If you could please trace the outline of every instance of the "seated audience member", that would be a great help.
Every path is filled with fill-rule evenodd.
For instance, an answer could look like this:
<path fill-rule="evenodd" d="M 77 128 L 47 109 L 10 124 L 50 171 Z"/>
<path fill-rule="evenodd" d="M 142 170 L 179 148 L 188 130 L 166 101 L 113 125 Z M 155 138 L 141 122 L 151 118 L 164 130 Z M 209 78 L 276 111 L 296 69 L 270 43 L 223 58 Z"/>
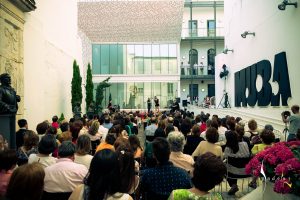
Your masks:
<path fill-rule="evenodd" d="M 256 144 L 252 147 L 251 151 L 253 155 L 255 155 L 263 150 L 267 147 L 271 146 L 274 142 L 275 140 L 275 136 L 273 132 L 269 130 L 265 129 L 260 133 L 260 137 L 262 141 L 262 143 L 260 144 Z"/>
<path fill-rule="evenodd" d="M 43 198 L 48 197 L 45 199 L 55 199 L 53 195 L 60 193 L 65 193 L 67 197 L 79 184 L 81 184 L 88 171 L 84 165 L 75 163 L 74 164 L 75 145 L 70 141 L 65 141 L 58 147 L 58 158 L 57 163 L 45 168 L 44 193 Z"/>
<path fill-rule="evenodd" d="M 83 126 L 79 133 L 79 136 L 84 134 L 88 134 L 88 129 L 87 122 L 85 118 L 81 118 L 80 120 L 81 120 Z M 62 126 L 62 125 L 63 124 L 59 125 Z"/>
<path fill-rule="evenodd" d="M 208 191 L 213 189 L 216 185 L 220 184 L 225 176 L 226 172 L 226 167 L 224 163 L 217 157 L 213 153 L 208 152 L 198 157 L 194 165 L 194 169 L 193 176 L 192 180 L 194 187 L 190 189 L 181 189 L 173 190 L 170 196 L 169 200 L 191 200 L 206 199 L 221 200 L 222 196 L 217 193 L 209 193 Z"/>
<path fill-rule="evenodd" d="M 186 146 L 185 144 L 183 152 L 186 154 L 192 155 L 192 154 L 199 144 L 200 142 L 204 140 L 204 139 L 200 137 L 200 128 L 198 124 L 195 124 L 192 128 L 191 135 L 188 135 L 186 139 Z"/>
<path fill-rule="evenodd" d="M 5 195 L 6 194 L 7 186 L 11 177 L 13 170 L 16 167 L 17 163 L 17 159 L 16 152 L 15 150 L 5 149 L 7 150 L 0 151 L 0 197 Z"/>
<path fill-rule="evenodd" d="M 194 160 L 192 156 L 185 154 L 182 153 L 185 142 L 185 137 L 181 132 L 175 131 L 170 133 L 169 134 L 167 138 L 167 139 L 170 145 L 170 148 L 171 152 L 169 160 L 174 164 L 174 166 L 181 168 L 188 172 L 191 176 L 194 168 L 193 166 L 194 164 Z"/>
<path fill-rule="evenodd" d="M 75 145 L 76 144 L 78 136 L 79 136 L 79 133 L 83 126 L 83 124 L 81 120 L 75 120 L 75 122 L 71 124 L 70 125 L 70 131 L 72 135 L 72 141 Z"/>
<path fill-rule="evenodd" d="M 116 140 L 116 134 L 114 133 L 108 133 L 105 139 L 105 141 L 100 143 L 97 148 L 96 151 L 97 152 L 101 150 L 106 149 L 115 150 L 113 144 L 114 146 L 114 144 Z"/>
<path fill-rule="evenodd" d="M 86 135 L 82 135 L 78 137 L 76 145 L 76 149 L 75 158 L 74 162 L 79 164 L 83 164 L 88 169 L 89 169 L 91 161 L 93 157 L 89 154 L 91 151 L 91 143 L 90 138 Z"/>
<path fill-rule="evenodd" d="M 104 121 L 103 126 L 109 130 L 113 125 L 111 122 L 111 119 L 109 115 L 106 115 L 104 119 Z"/>
<path fill-rule="evenodd" d="M 273 146 L 272 145 L 275 141 L 275 136 L 273 132 L 269 129 L 265 129 L 260 133 L 260 137 L 262 141 L 262 143 L 260 144 L 255 144 L 251 150 L 252 154 L 255 155 L 262 151 L 267 147 Z M 249 183 L 249 187 L 256 188 L 257 186 L 257 177 L 253 177 L 252 181 Z"/>
<path fill-rule="evenodd" d="M 180 127 L 181 129 L 181 131 L 185 137 L 188 135 L 190 135 L 191 130 L 192 126 L 192 123 L 190 119 L 186 117 L 182 122 Z M 176 132 L 176 129 L 175 130 Z"/>
<path fill-rule="evenodd" d="M 61 132 L 70 131 L 70 127 L 68 122 L 66 120 L 64 123 L 63 121 L 60 125 Z"/>
<path fill-rule="evenodd" d="M 22 119 L 18 120 L 18 122 L 19 129 L 16 133 L 16 147 L 17 149 L 22 146 L 23 146 L 24 142 L 24 135 L 27 130 L 28 130 L 28 126 L 27 121 L 26 119 Z"/>
<path fill-rule="evenodd" d="M 123 193 L 120 192 L 121 185 L 120 180 L 120 170 L 118 158 L 117 153 L 108 149 L 104 149 L 97 152 L 92 159 L 88 174 L 86 180 L 84 184 L 78 186 L 73 192 L 69 199 L 70 200 L 83 200 L 87 199 L 100 200 L 104 199 L 111 200 L 132 200 L 129 194 Z"/>
<path fill-rule="evenodd" d="M 257 130 L 257 122 L 253 119 L 252 119 L 248 121 L 248 126 L 249 130 L 245 132 L 245 136 L 249 138 L 250 140 L 250 142 L 252 146 L 256 144 L 260 144 L 261 142 L 261 140 L 259 136 L 259 132 Z"/>
<path fill-rule="evenodd" d="M 166 126 L 166 131 L 165 129 L 166 135 L 167 137 L 169 133 L 175 131 L 175 127 L 172 125 L 170 124 Z"/>
<path fill-rule="evenodd" d="M 18 164 L 19 166 L 24 164 L 28 163 L 28 159 L 30 155 L 30 154 L 34 153 L 37 154 L 38 152 L 37 146 L 38 144 L 39 139 L 38 135 L 34 132 L 30 130 L 27 130 L 24 135 L 24 142 L 23 146 L 22 146 L 17 150 Z"/>
<path fill-rule="evenodd" d="M 249 148 L 247 143 L 243 141 L 239 142 L 237 133 L 231 130 L 226 132 L 226 145 L 224 153 L 224 156 L 227 160 L 227 165 L 228 175 L 227 180 L 231 188 L 228 192 L 228 195 L 234 195 L 239 189 L 237 183 L 237 178 L 242 178 L 247 176 L 245 172 L 245 168 L 246 164 L 250 161 L 250 153 Z"/>
<path fill-rule="evenodd" d="M 242 126 L 238 124 L 237 124 L 235 129 L 238 136 L 238 141 L 241 142 L 246 142 L 250 150 L 252 146 L 251 147 L 250 141 L 248 137 L 244 136 L 245 132 L 244 130 L 244 126 Z"/>
<path fill-rule="evenodd" d="M 129 140 L 132 151 L 133 149 L 134 157 L 135 159 L 140 160 L 141 156 L 142 156 L 143 150 L 141 146 L 139 138 L 135 135 L 131 135 L 130 137 L 129 135 Z"/>
<path fill-rule="evenodd" d="M 119 192 L 124 193 L 133 194 L 139 184 L 139 179 L 138 175 L 134 175 L 139 173 L 139 166 L 138 162 L 134 160 L 134 156 L 132 150 L 131 150 L 129 142 L 120 145 L 116 150 L 116 152 L 118 156 L 119 165 L 120 169 L 120 180 L 119 178 L 120 183 L 120 187 Z"/>
<path fill-rule="evenodd" d="M 56 115 L 52 117 L 52 122 L 51 126 L 57 129 L 59 128 L 58 117 L 57 115 Z"/>
<path fill-rule="evenodd" d="M 216 128 L 212 127 L 211 127 L 207 129 L 206 133 L 206 137 L 207 141 L 201 141 L 193 153 L 192 156 L 195 157 L 199 156 L 207 152 L 210 152 L 219 157 L 222 159 L 223 159 L 223 155 L 222 148 L 218 145 L 214 143 L 218 142 L 218 138 L 219 136 Z"/>
<path fill-rule="evenodd" d="M 158 138 L 160 137 L 154 139 L 153 144 L 153 154 L 159 164 L 154 168 L 146 169 L 143 173 L 141 180 L 141 193 L 145 196 L 147 200 L 164 200 L 168 198 L 172 190 L 182 188 L 187 188 L 185 189 L 191 188 L 191 181 L 189 176 L 187 172 L 180 168 L 176 167 L 169 161 L 170 151 L 170 147 L 168 141 L 164 138 Z"/>
<path fill-rule="evenodd" d="M 88 135 L 90 138 L 92 146 L 92 153 L 90 154 L 94 155 L 95 152 L 97 147 L 100 143 L 101 138 L 101 134 L 98 132 L 100 124 L 98 121 L 99 120 L 94 120 L 91 125 L 89 129 Z"/>
<path fill-rule="evenodd" d="M 45 135 L 47 130 L 48 130 L 49 126 L 49 125 L 48 123 L 44 121 L 44 122 L 39 123 L 36 128 L 37 133 L 39 137 L 39 142 L 44 135 Z"/>
<path fill-rule="evenodd" d="M 6 199 L 11 200 L 40 200 L 43 192 L 44 181 L 45 173 L 43 167 L 38 163 L 33 163 L 31 164 L 27 164 L 19 167 L 15 169 L 11 176 L 10 181 L 7 188 Z"/>
<path fill-rule="evenodd" d="M 57 139 L 59 142 L 60 145 L 63 141 L 72 141 L 72 133 L 69 131 L 65 131 L 63 132 L 58 135 L 57 134 Z"/>
<path fill-rule="evenodd" d="M 28 163 L 32 163 L 37 162 L 41 164 L 44 168 L 56 163 L 56 158 L 52 157 L 51 152 L 52 154 L 57 147 L 57 143 L 56 140 L 53 135 L 47 134 L 42 137 L 41 140 L 38 145 L 38 153 L 36 154 L 34 153 L 30 155 L 28 159 Z"/>
<path fill-rule="evenodd" d="M 152 124 L 148 125 L 145 129 L 145 133 L 144 131 L 146 138 L 147 142 L 149 142 L 153 141 L 155 132 L 157 128 L 157 124 L 156 126 L 157 121 L 155 117 L 151 117 L 150 122 Z"/>
<path fill-rule="evenodd" d="M 8 148 L 8 144 L 6 140 L 0 132 L 0 151 L 2 151 Z"/>
<path fill-rule="evenodd" d="M 104 116 L 101 116 L 99 120 L 99 127 L 98 132 L 101 136 L 101 141 L 105 141 L 105 138 L 108 132 L 108 129 L 107 128 L 103 126 L 104 122 Z"/>

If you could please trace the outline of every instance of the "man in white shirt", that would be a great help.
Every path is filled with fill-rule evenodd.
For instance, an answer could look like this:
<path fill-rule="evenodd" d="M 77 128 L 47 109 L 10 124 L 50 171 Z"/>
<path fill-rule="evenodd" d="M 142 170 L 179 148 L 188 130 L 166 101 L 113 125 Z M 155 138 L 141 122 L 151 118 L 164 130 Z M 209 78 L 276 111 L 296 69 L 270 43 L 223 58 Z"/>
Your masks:
<path fill-rule="evenodd" d="M 103 116 L 102 118 L 101 116 L 99 120 L 100 124 L 98 131 L 101 135 L 102 137 L 101 138 L 101 142 L 104 142 L 107 134 L 108 132 L 108 128 L 107 128 L 103 126 L 104 120 Z"/>
<path fill-rule="evenodd" d="M 59 146 L 58 153 L 58 158 L 57 163 L 45 168 L 44 191 L 50 193 L 66 193 L 71 192 L 79 185 L 83 183 L 83 180 L 89 170 L 83 165 L 75 163 L 74 162 L 75 145 L 70 141 L 65 141 Z"/>

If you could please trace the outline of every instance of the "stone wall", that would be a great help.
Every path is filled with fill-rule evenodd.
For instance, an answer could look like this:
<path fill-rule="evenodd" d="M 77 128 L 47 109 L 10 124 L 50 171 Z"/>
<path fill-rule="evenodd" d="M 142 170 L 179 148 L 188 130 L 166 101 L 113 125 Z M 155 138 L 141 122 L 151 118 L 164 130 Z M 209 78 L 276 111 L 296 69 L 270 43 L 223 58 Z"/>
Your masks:
<path fill-rule="evenodd" d="M 19 107 L 17 115 L 17 118 L 21 118 L 24 113 L 24 77 L 23 54 L 23 38 L 24 18 L 24 13 L 8 1 L 2 0 L 0 2 L 0 74 L 5 73 L 5 72 L 11 74 L 12 86 L 16 90 L 17 94 L 21 96 L 21 102 L 19 103 Z"/>

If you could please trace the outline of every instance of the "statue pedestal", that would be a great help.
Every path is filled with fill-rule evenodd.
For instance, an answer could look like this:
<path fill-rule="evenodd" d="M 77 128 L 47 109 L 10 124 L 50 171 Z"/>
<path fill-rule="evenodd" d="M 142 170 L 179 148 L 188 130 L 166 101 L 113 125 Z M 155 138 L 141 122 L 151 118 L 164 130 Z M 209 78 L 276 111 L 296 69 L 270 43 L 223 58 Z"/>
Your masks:
<path fill-rule="evenodd" d="M 0 132 L 7 141 L 10 149 L 15 149 L 16 147 L 16 116 L 14 115 L 0 115 Z"/>

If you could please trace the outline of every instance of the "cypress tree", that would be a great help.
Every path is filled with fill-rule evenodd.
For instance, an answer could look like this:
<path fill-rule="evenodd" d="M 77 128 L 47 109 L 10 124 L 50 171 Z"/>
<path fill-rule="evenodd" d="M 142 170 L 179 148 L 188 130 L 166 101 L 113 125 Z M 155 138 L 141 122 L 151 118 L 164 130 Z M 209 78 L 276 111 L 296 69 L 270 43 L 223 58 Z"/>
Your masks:
<path fill-rule="evenodd" d="M 99 112 L 103 110 L 102 109 L 101 105 L 104 98 L 104 94 L 103 93 L 105 88 L 109 87 L 112 85 L 108 83 L 108 82 L 110 78 L 109 76 L 108 78 L 99 83 L 96 89 L 96 109 L 98 114 Z"/>
<path fill-rule="evenodd" d="M 71 84 L 71 93 L 72 97 L 71 101 L 72 107 L 72 111 L 74 111 L 74 108 L 76 107 L 76 103 L 77 105 L 78 103 L 81 108 L 82 98 L 82 90 L 81 86 L 82 82 L 82 77 L 80 76 L 80 72 L 79 67 L 76 62 L 76 60 L 74 60 L 73 65 L 73 76 Z"/>
<path fill-rule="evenodd" d="M 86 99 L 85 97 L 86 105 L 86 110 L 88 110 L 88 108 L 92 102 L 93 100 L 93 90 L 94 86 L 92 80 L 92 73 L 90 63 L 88 63 L 87 73 L 86 84 L 85 88 L 86 90 Z"/>

